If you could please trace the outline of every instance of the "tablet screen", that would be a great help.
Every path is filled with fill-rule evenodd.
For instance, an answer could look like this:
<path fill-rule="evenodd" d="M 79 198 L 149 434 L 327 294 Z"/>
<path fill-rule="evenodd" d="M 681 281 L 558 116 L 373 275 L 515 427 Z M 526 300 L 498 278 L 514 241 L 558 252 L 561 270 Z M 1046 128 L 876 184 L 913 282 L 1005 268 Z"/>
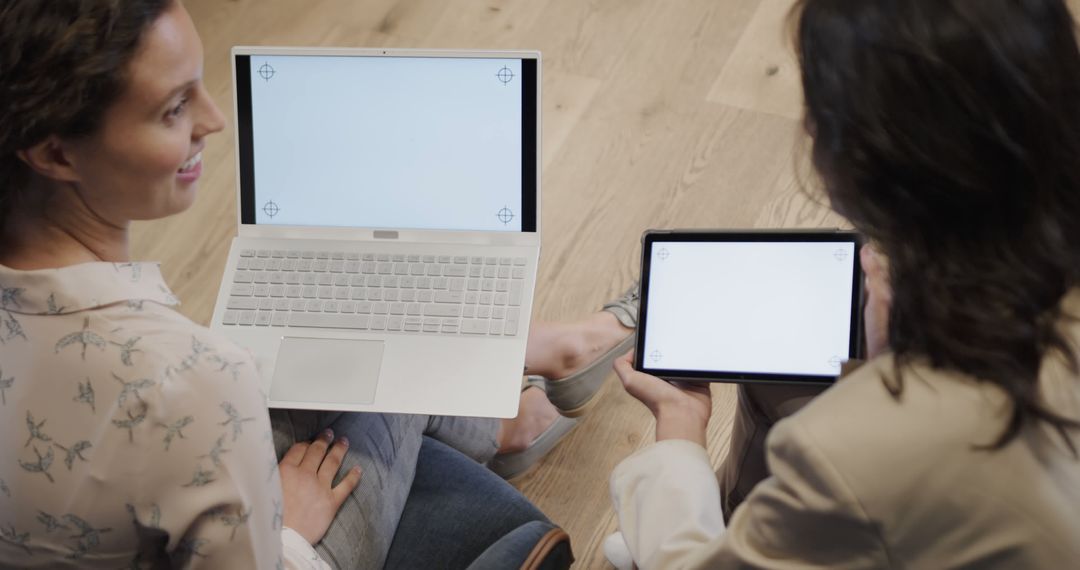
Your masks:
<path fill-rule="evenodd" d="M 686 376 L 722 380 L 756 379 L 828 381 L 839 375 L 841 363 L 854 356 L 858 342 L 859 272 L 856 237 L 848 233 L 825 232 L 818 234 L 704 234 L 702 241 L 690 240 L 687 234 L 668 234 L 646 240 L 647 261 L 644 265 L 642 333 L 638 348 L 640 368 L 664 376 Z"/>

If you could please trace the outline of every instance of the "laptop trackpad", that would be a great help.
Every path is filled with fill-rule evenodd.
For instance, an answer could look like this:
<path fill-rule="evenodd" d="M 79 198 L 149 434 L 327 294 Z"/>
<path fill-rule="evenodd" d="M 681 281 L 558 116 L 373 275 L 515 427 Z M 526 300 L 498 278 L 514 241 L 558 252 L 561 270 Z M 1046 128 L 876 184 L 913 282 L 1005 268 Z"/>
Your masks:
<path fill-rule="evenodd" d="M 270 393 L 270 400 L 316 403 L 370 404 L 374 401 L 384 346 L 383 341 L 319 338 L 284 337 L 279 348 Z"/>

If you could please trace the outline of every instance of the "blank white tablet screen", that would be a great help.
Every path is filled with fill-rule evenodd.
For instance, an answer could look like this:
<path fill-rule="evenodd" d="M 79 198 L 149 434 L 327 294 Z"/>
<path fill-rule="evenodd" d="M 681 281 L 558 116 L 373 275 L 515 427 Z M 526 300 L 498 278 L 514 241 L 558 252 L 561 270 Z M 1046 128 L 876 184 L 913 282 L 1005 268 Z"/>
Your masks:
<path fill-rule="evenodd" d="M 834 376 L 839 373 L 840 363 L 849 358 L 855 246 L 852 242 L 713 242 L 654 242 L 651 253 L 643 363 L 650 369 Z"/>

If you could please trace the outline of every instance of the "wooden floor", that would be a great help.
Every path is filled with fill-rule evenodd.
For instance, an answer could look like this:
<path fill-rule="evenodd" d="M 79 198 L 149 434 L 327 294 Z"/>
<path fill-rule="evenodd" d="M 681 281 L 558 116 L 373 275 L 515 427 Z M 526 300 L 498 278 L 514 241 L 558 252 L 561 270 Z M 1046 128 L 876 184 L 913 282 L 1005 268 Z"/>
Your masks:
<path fill-rule="evenodd" d="M 228 51 L 232 45 L 302 45 L 449 48 L 529 48 L 543 51 L 543 245 L 534 319 L 572 319 L 593 310 L 625 289 L 637 277 L 640 233 L 647 228 L 809 227 L 838 225 L 838 221 L 800 189 L 814 193 L 818 184 L 807 167 L 805 142 L 800 131 L 801 97 L 785 19 L 790 0 L 186 0 L 206 47 L 206 83 L 220 106 L 232 115 Z M 535 471 L 516 483 L 541 509 L 570 532 L 580 568 L 606 568 L 601 540 L 616 528 L 606 482 L 615 463 L 653 440 L 652 420 L 644 408 L 624 394 L 612 376 L 603 390 L 601 403 Z M 136 258 L 162 260 L 169 283 L 184 301 L 183 312 L 201 324 L 209 320 L 235 221 L 233 135 L 231 128 L 209 141 L 200 198 L 193 210 L 172 219 L 136 226 Z M 711 426 L 710 453 L 717 465 L 725 455 L 733 408 L 731 387 L 714 387 L 715 413 Z"/>

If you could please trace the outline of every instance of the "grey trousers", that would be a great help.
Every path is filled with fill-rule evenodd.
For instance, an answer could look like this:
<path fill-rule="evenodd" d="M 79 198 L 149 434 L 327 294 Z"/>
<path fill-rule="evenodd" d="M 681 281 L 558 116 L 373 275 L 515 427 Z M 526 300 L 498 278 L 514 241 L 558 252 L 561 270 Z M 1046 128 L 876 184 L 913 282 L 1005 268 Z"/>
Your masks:
<path fill-rule="evenodd" d="M 337 437 L 346 436 L 351 443 L 338 476 L 359 463 L 363 471 L 362 481 L 339 511 L 325 536 L 316 548 L 321 557 L 335 568 L 383 568 L 414 479 L 418 457 L 425 435 L 442 442 L 480 463 L 488 461 L 497 451 L 496 436 L 500 420 L 485 418 L 464 418 L 385 414 L 324 412 L 289 410 L 270 410 L 275 449 L 279 459 L 296 442 L 309 441 L 326 428 L 331 428 Z"/>
<path fill-rule="evenodd" d="M 738 390 L 738 401 L 731 439 L 729 454 L 717 473 L 720 486 L 723 515 L 726 521 L 730 519 L 735 509 L 758 483 L 769 476 L 766 461 L 765 439 L 772 426 L 780 420 L 794 413 L 827 388 L 819 385 L 754 385 L 740 384 Z"/>

